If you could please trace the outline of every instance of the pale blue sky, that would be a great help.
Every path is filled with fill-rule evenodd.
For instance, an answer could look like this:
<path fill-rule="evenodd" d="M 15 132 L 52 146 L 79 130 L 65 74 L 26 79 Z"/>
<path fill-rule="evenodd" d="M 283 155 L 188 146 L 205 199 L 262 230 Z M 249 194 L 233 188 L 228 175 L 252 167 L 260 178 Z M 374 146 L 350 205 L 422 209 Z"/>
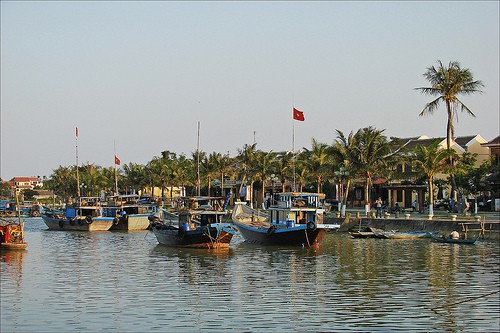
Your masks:
<path fill-rule="evenodd" d="M 279 151 L 292 149 L 292 105 L 304 112 L 307 121 L 295 123 L 295 148 L 310 147 L 312 137 L 329 145 L 334 141 L 336 128 L 346 132 L 370 125 L 386 130 L 388 136 L 406 137 L 424 135 L 435 137 L 445 135 L 446 121 L 444 108 L 432 116 L 418 117 L 419 113 L 431 98 L 413 89 L 428 85 L 422 74 L 439 59 L 446 63 L 457 60 L 485 84 L 484 94 L 461 98 L 476 113 L 477 119 L 461 113 L 455 130 L 458 136 L 479 134 L 489 141 L 499 134 L 499 1 L 389 2 L 285 2 L 234 2 L 88 1 L 1 1 L 1 178 L 7 180 L 15 176 L 49 176 L 56 167 L 75 164 L 75 126 L 79 128 L 79 162 L 113 166 L 114 145 L 122 163 L 146 163 L 164 150 L 190 155 L 197 145 L 197 121 L 201 123 L 201 147 L 203 151 L 236 154 L 238 149 L 256 140 L 258 149 Z"/>

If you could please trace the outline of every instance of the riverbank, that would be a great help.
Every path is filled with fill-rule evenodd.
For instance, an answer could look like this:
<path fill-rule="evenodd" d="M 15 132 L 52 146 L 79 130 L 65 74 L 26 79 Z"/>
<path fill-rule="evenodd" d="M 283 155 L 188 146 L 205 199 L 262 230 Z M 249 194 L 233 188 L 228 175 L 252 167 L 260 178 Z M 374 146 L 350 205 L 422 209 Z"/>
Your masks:
<path fill-rule="evenodd" d="M 374 227 L 386 230 L 396 230 L 404 232 L 422 230 L 440 232 L 446 234 L 454 230 L 473 236 L 479 235 L 481 239 L 500 240 L 500 214 L 497 212 L 487 212 L 474 216 L 462 216 L 440 212 L 430 219 L 427 215 L 416 213 L 406 214 L 401 214 L 397 217 L 393 214 L 387 215 L 383 218 L 379 218 L 362 216 L 360 211 L 352 211 L 347 213 L 347 218 L 341 218 L 330 212 L 325 219 L 327 223 L 337 223 L 342 224 L 338 232 L 345 232 L 362 229 L 366 227 Z"/>

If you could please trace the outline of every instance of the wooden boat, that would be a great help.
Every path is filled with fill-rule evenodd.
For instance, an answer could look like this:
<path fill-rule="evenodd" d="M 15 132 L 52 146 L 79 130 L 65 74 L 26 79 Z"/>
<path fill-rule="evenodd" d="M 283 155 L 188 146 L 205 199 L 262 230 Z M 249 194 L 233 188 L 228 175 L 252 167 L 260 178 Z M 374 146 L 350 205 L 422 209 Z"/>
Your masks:
<path fill-rule="evenodd" d="M 373 227 L 367 227 L 362 230 L 354 231 L 350 232 L 351 237 L 356 238 L 386 238 L 386 234 L 385 236 L 386 231 Z"/>
<path fill-rule="evenodd" d="M 222 221 L 227 212 L 224 208 L 224 198 L 218 198 L 201 197 L 197 198 L 186 198 L 185 205 L 176 213 L 169 212 L 165 210 L 161 210 L 156 214 L 150 216 L 150 228 L 158 240 L 159 244 L 172 247 L 207 248 L 211 249 L 218 248 L 228 248 L 231 240 L 235 233 L 235 230 L 231 224 Z M 199 205 L 201 199 L 210 203 L 206 205 Z"/>
<path fill-rule="evenodd" d="M 435 232 L 419 231 L 412 231 L 408 232 L 385 232 L 383 233 L 385 238 L 394 239 L 409 239 L 426 238 L 430 238 L 432 234 L 435 234 Z"/>
<path fill-rule="evenodd" d="M 325 196 L 324 194 L 298 192 L 288 192 L 286 193 L 280 193 L 277 201 L 271 205 L 267 211 L 256 210 L 249 207 L 244 203 L 236 203 L 232 215 L 232 219 L 233 223 L 246 241 L 252 243 L 265 245 L 308 246 L 318 245 L 325 233 L 325 232 L 338 229 L 340 224 L 323 224 L 324 212 L 323 204 Z"/>
<path fill-rule="evenodd" d="M 17 222 L 13 220 L 0 219 L 0 249 L 5 250 L 25 250 L 28 244 L 24 241 L 24 225 L 21 219 L 20 208 L 16 190 L 16 206 L 18 218 Z"/>
<path fill-rule="evenodd" d="M 445 243 L 465 244 L 473 244 L 478 240 L 479 236 L 477 238 L 457 239 L 450 238 L 442 235 L 438 236 L 434 235 L 431 235 L 432 239 L 438 242 Z"/>
<path fill-rule="evenodd" d="M 52 210 L 46 207 L 40 215 L 50 230 L 84 231 L 106 231 L 110 229 L 114 222 L 114 217 L 106 217 L 101 214 L 103 210 L 98 197 L 83 197 L 78 199 L 78 203 L 67 206 L 64 211 Z"/>
<path fill-rule="evenodd" d="M 153 201 L 148 198 L 142 198 L 137 195 L 122 195 L 110 197 L 109 199 L 103 206 L 103 216 L 113 218 L 113 223 L 109 231 L 118 230 L 147 230 L 150 225 L 149 216 L 158 212 L 158 205 Z"/>
<path fill-rule="evenodd" d="M 24 235 L 23 224 L 10 220 L 0 220 L 0 248 L 4 250 L 24 250 L 28 245 L 24 239 Z"/>

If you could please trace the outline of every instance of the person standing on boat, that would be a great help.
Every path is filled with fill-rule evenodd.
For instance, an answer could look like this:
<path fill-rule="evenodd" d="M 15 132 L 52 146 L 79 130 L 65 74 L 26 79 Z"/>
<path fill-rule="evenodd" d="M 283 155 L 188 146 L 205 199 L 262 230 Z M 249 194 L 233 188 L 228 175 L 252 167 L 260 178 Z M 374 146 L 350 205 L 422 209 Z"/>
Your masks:
<path fill-rule="evenodd" d="M 379 218 L 379 217 L 382 218 L 382 202 L 383 204 L 381 197 L 380 197 L 375 201 L 376 213 L 376 217 Z"/>
<path fill-rule="evenodd" d="M 460 239 L 460 234 L 455 230 L 453 230 L 450 235 L 450 238 L 453 239 Z"/>

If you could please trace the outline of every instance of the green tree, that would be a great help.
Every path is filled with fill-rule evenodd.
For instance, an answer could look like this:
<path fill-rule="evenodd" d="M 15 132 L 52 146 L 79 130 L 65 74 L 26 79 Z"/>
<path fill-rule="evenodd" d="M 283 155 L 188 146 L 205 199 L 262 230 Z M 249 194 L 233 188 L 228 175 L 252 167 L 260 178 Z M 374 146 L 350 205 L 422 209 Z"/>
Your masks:
<path fill-rule="evenodd" d="M 9 183 L 5 181 L 1 181 L 3 180 L 0 177 L 0 197 L 10 197 L 11 193 L 11 189 Z"/>
<path fill-rule="evenodd" d="M 426 177 L 429 190 L 429 215 L 433 215 L 434 197 L 434 176 L 439 173 L 442 173 L 450 169 L 449 158 L 454 154 L 453 150 L 447 149 L 439 149 L 439 140 L 437 140 L 428 146 L 419 145 L 415 148 L 414 153 L 414 159 L 413 159 L 416 170 L 419 174 Z"/>
<path fill-rule="evenodd" d="M 336 130 L 337 136 L 331 150 L 332 157 L 336 161 L 339 168 L 338 179 L 342 185 L 342 180 L 346 180 L 346 189 L 341 199 L 341 212 L 342 216 L 345 216 L 346 205 L 352 180 L 358 171 L 355 167 L 356 165 L 356 159 L 353 154 L 356 150 L 354 137 L 354 133 L 351 131 L 348 136 L 345 136 L 343 132 L 339 130 Z"/>
<path fill-rule="evenodd" d="M 352 149 L 349 153 L 349 162 L 351 167 L 360 175 L 365 178 L 365 210 L 367 215 L 369 211 L 370 193 L 369 192 L 374 175 L 383 175 L 389 168 L 396 158 L 396 154 L 392 151 L 393 145 L 383 133 L 386 130 L 378 130 L 371 126 L 365 128 L 359 129 L 354 136 Z"/>
<path fill-rule="evenodd" d="M 265 189 L 265 183 L 268 177 L 273 169 L 273 166 L 276 160 L 275 155 L 271 150 L 270 152 L 258 151 L 255 157 L 255 162 L 254 169 L 252 170 L 256 180 L 260 182 L 262 185 L 261 199 L 258 204 L 264 203 Z"/>
<path fill-rule="evenodd" d="M 254 182 L 251 171 L 255 166 L 255 156 L 257 151 L 256 148 L 256 143 L 251 145 L 245 144 L 242 149 L 238 149 L 238 155 L 236 156 L 237 164 L 237 170 L 241 181 L 239 189 L 240 194 L 244 185 L 246 185 L 247 180 L 250 180 L 250 188 L 254 189 L 253 188 L 253 182 Z M 251 198 L 250 202 L 253 202 L 253 198 Z M 254 191 L 251 191 L 252 196 Z"/>
<path fill-rule="evenodd" d="M 305 148 L 306 161 L 306 165 L 308 169 L 310 175 L 315 181 L 318 195 L 322 190 L 322 184 L 325 178 L 328 176 L 332 169 L 331 156 L 329 153 L 328 145 L 319 142 L 313 138 L 312 141 L 311 150 Z"/>
<path fill-rule="evenodd" d="M 481 92 L 480 88 L 484 86 L 482 82 L 474 79 L 474 78 L 469 68 L 462 68 L 458 62 L 452 61 L 446 66 L 438 59 L 438 67 L 432 66 L 428 67 L 426 72 L 422 75 L 431 83 L 431 87 L 420 87 L 414 89 L 420 90 L 424 95 L 438 96 L 426 105 L 419 115 L 432 114 L 437 110 L 441 103 L 445 104 L 447 115 L 446 146 L 447 150 L 451 148 L 451 142 L 454 138 L 454 130 L 453 121 L 455 117 L 458 121 L 458 110 L 465 112 L 474 117 L 476 115 L 457 97 L 460 95 L 469 95 Z M 456 185 L 454 176 L 452 174 L 452 190 L 454 193 L 453 197 L 455 198 Z"/>

